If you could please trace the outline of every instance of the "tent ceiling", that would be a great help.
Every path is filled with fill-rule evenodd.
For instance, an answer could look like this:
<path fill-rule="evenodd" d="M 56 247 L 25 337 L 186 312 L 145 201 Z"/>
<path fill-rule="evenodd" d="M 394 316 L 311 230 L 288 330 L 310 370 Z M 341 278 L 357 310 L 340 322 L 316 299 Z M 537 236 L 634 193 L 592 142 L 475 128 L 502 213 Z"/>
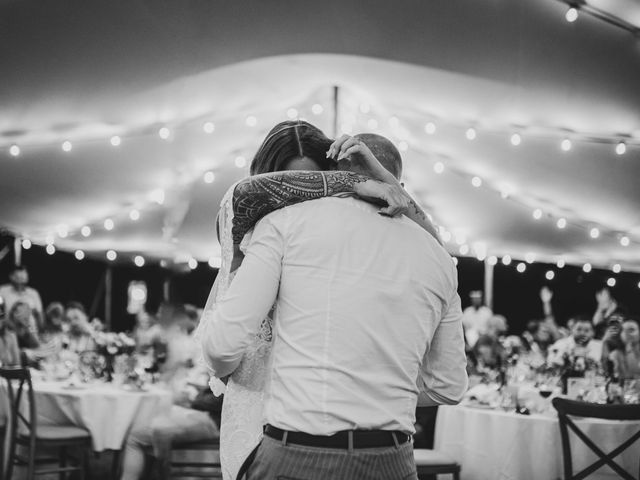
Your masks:
<path fill-rule="evenodd" d="M 268 129 L 283 118 L 290 107 L 331 134 L 333 84 L 340 87 L 339 125 L 356 132 L 377 129 L 405 146 L 406 184 L 454 236 L 449 250 L 458 253 L 455 237 L 488 253 L 523 258 L 528 252 L 545 261 L 590 262 L 605 269 L 618 262 L 626 269 L 640 271 L 640 88 L 640 44 L 629 33 L 584 15 L 573 25 L 564 20 L 565 5 L 556 1 L 488 2 L 408 2 L 400 9 L 397 3 L 377 0 L 362 4 L 353 0 L 326 4 L 287 1 L 91 2 L 0 1 L 0 60 L 4 68 L 0 97 L 0 225 L 43 245 L 52 234 L 59 249 L 76 249 L 102 256 L 107 248 L 118 251 L 122 260 L 138 254 L 181 261 L 193 256 L 205 260 L 220 253 L 214 234 L 214 218 L 221 195 L 247 171 L 235 165 L 238 156 L 249 160 Z M 634 1 L 591 2 L 631 21 L 640 18 L 640 7 Z M 614 146 L 623 138 L 628 145 L 626 155 L 615 155 Z M 151 197 L 158 188 L 166 193 L 163 205 L 156 205 Z M 215 123 L 215 132 L 206 135 L 201 128 L 205 120 Z M 211 170 L 217 175 L 213 184 L 203 182 L 203 172 Z M 140 209 L 141 219 L 135 223 L 127 217 L 132 208 Z M 62 224 L 69 227 L 70 235 L 62 239 L 55 233 Z M 172 132 L 167 142 L 156 133 L 164 125 Z M 105 218 L 113 218 L 116 228 L 107 232 L 102 225 Z M 563 153 L 559 142 L 572 138 L 572 150 Z M 120 135 L 123 143 L 117 148 L 108 143 L 112 135 Z M 517 131 L 523 142 L 516 148 L 508 140 Z M 85 239 L 78 229 L 91 224 L 93 234 Z M 478 131 L 475 141 L 464 138 L 469 126 Z M 12 143 L 21 146 L 18 158 L 8 154 Z M 437 131 L 431 135 L 424 131 L 426 122 L 434 122 Z M 561 216 L 569 222 L 563 231 L 554 226 Z M 620 246 L 619 235 L 630 236 L 630 247 Z M 74 144 L 70 153 L 59 148 L 66 139 Z M 473 175 L 483 179 L 480 189 L 470 185 Z M 599 239 L 588 237 L 593 226 L 602 231 Z M 544 214 L 538 222 L 530 214 L 538 207 Z M 323 105 L 323 114 L 312 114 L 311 105 Z M 258 121 L 252 128 L 244 120 L 252 114 Z M 433 171 L 438 161 L 445 167 L 441 175 Z M 511 196 L 505 200 L 499 194 L 506 188 Z"/>

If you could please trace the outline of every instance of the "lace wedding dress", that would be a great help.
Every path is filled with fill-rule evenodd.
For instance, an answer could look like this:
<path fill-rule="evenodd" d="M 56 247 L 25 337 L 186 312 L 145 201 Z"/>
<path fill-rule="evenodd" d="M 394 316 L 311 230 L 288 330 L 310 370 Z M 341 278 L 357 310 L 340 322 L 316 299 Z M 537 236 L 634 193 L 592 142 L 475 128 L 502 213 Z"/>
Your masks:
<path fill-rule="evenodd" d="M 269 356 L 271 351 L 272 329 L 271 319 L 267 318 L 262 322 L 260 330 L 247 350 L 239 366 L 229 378 L 226 386 L 216 377 L 211 377 L 210 386 L 214 394 L 225 396 L 222 410 L 220 436 L 220 459 L 222 468 L 223 480 L 235 480 L 242 463 L 259 443 L 263 434 L 263 411 L 264 387 Z M 232 201 L 235 183 L 226 193 L 222 200 L 218 221 L 221 250 L 221 266 L 213 286 L 195 335 L 199 346 L 201 337 L 207 334 L 207 324 L 210 322 L 217 303 L 225 294 L 235 273 L 230 271 L 233 255 L 232 223 L 233 219 Z"/>

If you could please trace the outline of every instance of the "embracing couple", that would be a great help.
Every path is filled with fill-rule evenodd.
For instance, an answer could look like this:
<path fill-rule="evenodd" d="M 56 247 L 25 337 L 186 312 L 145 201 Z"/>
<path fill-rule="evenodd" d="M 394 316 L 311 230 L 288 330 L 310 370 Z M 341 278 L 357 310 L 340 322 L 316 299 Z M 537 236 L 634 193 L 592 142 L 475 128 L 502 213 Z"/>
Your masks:
<path fill-rule="evenodd" d="M 412 446 L 416 405 L 455 404 L 467 389 L 466 363 L 456 269 L 427 216 L 401 185 L 402 162 L 399 152 L 389 140 L 373 133 L 330 140 L 316 127 L 304 121 L 285 121 L 272 129 L 251 162 L 251 176 L 234 185 L 224 197 L 218 219 L 218 233 L 222 249 L 222 263 L 197 333 L 203 348 L 204 358 L 215 377 L 211 389 L 224 391 L 220 446 L 223 479 L 296 480 L 417 479 Z"/>

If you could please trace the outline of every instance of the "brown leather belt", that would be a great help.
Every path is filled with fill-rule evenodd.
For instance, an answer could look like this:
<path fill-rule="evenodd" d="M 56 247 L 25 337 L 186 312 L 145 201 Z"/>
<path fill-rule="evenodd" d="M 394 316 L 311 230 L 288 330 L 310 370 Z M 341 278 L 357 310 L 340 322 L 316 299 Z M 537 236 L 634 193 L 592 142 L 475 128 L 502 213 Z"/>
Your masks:
<path fill-rule="evenodd" d="M 268 424 L 265 428 L 265 435 L 277 440 L 282 440 L 286 444 L 294 444 L 306 446 L 342 449 L 356 449 L 398 446 L 411 441 L 411 436 L 399 431 L 375 430 L 362 430 L 342 431 L 330 436 L 313 435 L 301 432 L 286 431 Z"/>

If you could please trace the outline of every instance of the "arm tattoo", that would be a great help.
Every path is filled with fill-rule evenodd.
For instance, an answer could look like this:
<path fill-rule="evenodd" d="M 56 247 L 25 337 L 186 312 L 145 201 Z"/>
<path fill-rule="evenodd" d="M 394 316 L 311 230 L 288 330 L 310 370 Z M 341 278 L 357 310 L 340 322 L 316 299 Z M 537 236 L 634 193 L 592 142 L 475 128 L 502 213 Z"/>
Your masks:
<path fill-rule="evenodd" d="M 236 186 L 233 196 L 233 209 L 234 213 L 232 233 L 234 243 L 240 243 L 244 235 L 264 216 L 278 209 L 305 201 L 330 196 L 346 196 L 354 194 L 354 184 L 370 180 L 365 176 L 345 171 L 285 171 L 258 175 L 246 178 Z"/>

